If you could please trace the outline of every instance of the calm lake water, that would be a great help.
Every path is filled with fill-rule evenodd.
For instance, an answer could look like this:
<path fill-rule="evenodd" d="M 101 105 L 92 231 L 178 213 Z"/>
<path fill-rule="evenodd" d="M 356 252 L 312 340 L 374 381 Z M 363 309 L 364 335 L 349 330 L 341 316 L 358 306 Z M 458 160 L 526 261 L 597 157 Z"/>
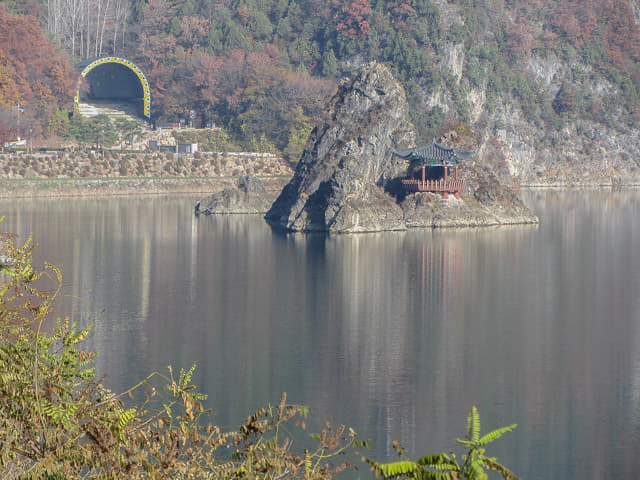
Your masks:
<path fill-rule="evenodd" d="M 118 391 L 132 385 L 152 371 L 199 363 L 195 381 L 208 395 L 219 425 L 239 425 L 250 412 L 288 392 L 290 402 L 310 405 L 315 422 L 346 423 L 372 442 L 371 456 L 392 460 L 391 440 L 398 439 L 414 455 L 448 450 L 463 435 L 470 406 L 477 405 L 485 430 L 517 422 L 518 428 L 488 450 L 525 479 L 639 479 L 640 473 L 640 191 L 589 191 L 585 192 L 525 192 L 525 200 L 541 218 L 541 225 L 341 236 L 285 235 L 272 231 L 259 216 L 194 217 L 194 197 L 151 197 L 137 198 L 1 201 L 0 212 L 7 215 L 1 229 L 27 235 L 31 231 L 40 245 L 35 256 L 62 267 L 65 278 L 58 308 L 83 324 L 96 322 L 88 346 L 99 351 L 98 371 L 107 374 L 106 383 Z"/>

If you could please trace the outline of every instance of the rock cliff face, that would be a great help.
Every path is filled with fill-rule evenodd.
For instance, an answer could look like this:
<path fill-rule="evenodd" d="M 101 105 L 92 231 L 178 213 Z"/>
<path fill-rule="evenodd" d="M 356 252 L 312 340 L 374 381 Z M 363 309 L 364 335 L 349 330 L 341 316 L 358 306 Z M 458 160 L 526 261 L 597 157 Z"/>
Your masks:
<path fill-rule="evenodd" d="M 585 120 L 574 123 L 568 121 L 560 131 L 554 133 L 550 142 L 548 132 L 525 120 L 518 107 L 505 102 L 491 116 L 505 127 L 496 130 L 480 129 L 482 138 L 479 149 L 479 157 L 484 163 L 492 165 L 503 178 L 510 178 L 524 186 L 604 186 L 620 184 L 635 185 L 640 184 L 640 132 L 621 124 L 614 127 L 608 127 Z"/>
<path fill-rule="evenodd" d="M 471 129 L 478 134 L 477 161 L 492 167 L 506 184 L 516 182 L 523 186 L 569 186 L 640 185 L 640 131 L 627 125 L 622 117 L 614 113 L 610 121 L 597 123 L 586 118 L 580 119 L 562 118 L 562 128 L 554 130 L 529 120 L 518 100 L 505 93 L 490 107 L 488 100 L 488 87 L 486 82 L 481 86 L 471 86 L 465 78 L 468 66 L 460 44 L 445 44 L 441 53 L 443 68 L 450 71 L 465 91 Z M 615 87 L 605 79 L 591 75 L 593 68 L 576 60 L 568 62 L 550 53 L 543 57 L 532 53 L 521 58 L 526 73 L 550 104 L 566 82 L 585 91 L 587 96 L 600 99 L 604 106 L 617 94 Z M 438 88 L 425 94 L 425 102 L 429 108 L 438 107 L 448 114 L 455 114 L 456 108 L 450 92 L 445 88 Z M 574 71 L 587 71 L 586 80 L 574 83 Z M 636 14 L 636 21 L 640 23 L 640 1 L 633 0 L 631 4 Z"/>
<path fill-rule="evenodd" d="M 266 219 L 271 223 L 295 231 L 317 231 L 350 232 L 405 229 L 401 208 L 385 190 L 392 187 L 391 181 L 405 174 L 408 165 L 405 160 L 392 156 L 393 150 L 413 143 L 413 132 L 406 119 L 408 109 L 403 88 L 393 77 L 388 68 L 380 64 L 372 63 L 363 68 L 355 78 L 344 83 L 331 101 L 326 121 L 315 128 L 312 133 L 293 177 L 267 214 Z"/>
<path fill-rule="evenodd" d="M 348 233 L 406 229 L 411 227 L 466 226 L 538 222 L 513 193 L 502 187 L 492 173 L 469 162 L 462 169 L 469 177 L 468 188 L 460 200 L 451 197 L 445 200 L 440 195 L 420 193 L 407 195 L 399 188 L 400 180 L 409 174 L 410 162 L 393 154 L 393 151 L 415 144 L 413 129 L 406 119 L 408 108 L 404 91 L 386 66 L 374 62 L 364 67 L 353 79 L 344 83 L 329 105 L 327 120 L 313 130 L 294 176 L 267 213 L 266 218 L 270 224 L 292 231 L 326 231 L 336 233 Z"/>

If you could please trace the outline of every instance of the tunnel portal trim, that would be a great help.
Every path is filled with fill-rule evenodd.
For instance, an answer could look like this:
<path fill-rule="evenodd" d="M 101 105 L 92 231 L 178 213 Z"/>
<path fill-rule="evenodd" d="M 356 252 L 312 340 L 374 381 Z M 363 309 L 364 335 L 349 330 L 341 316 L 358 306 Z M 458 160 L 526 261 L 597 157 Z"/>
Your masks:
<path fill-rule="evenodd" d="M 74 98 L 74 109 L 77 110 L 80 102 L 80 89 L 83 80 L 90 71 L 99 66 L 109 63 L 114 63 L 122 65 L 130 69 L 138 78 L 142 87 L 143 93 L 143 115 L 148 121 L 150 118 L 150 91 L 149 84 L 142 70 L 132 62 L 123 58 L 110 56 L 96 59 L 87 65 L 80 74 L 77 85 L 76 94 Z"/>

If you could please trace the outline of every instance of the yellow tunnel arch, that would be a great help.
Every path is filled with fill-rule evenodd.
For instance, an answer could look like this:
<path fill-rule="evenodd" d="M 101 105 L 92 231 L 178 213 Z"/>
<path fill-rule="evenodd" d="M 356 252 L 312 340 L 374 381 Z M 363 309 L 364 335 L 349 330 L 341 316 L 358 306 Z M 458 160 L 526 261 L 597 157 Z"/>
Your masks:
<path fill-rule="evenodd" d="M 83 80 L 90 71 L 99 66 L 109 63 L 114 63 L 122 65 L 130 69 L 138 78 L 142 87 L 143 93 L 143 114 L 146 119 L 150 121 L 150 107 L 151 101 L 149 84 L 142 70 L 132 62 L 123 58 L 111 56 L 106 56 L 95 59 L 86 65 L 81 72 L 77 84 L 76 93 L 74 99 L 74 111 L 78 111 L 80 100 L 80 90 Z"/>

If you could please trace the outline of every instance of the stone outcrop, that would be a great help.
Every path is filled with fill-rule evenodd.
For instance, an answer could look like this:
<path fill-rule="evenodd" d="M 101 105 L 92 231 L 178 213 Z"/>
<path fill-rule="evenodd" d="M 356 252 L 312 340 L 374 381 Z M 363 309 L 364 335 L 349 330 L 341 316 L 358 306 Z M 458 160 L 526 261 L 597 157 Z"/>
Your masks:
<path fill-rule="evenodd" d="M 445 199 L 440 195 L 425 193 L 406 194 L 400 187 L 401 178 L 408 177 L 412 161 L 393 154 L 394 150 L 401 151 L 415 144 L 412 126 L 406 120 L 408 108 L 404 91 L 386 66 L 374 62 L 364 67 L 352 80 L 343 83 L 329 105 L 327 119 L 314 129 L 292 179 L 283 190 L 264 218 L 272 225 L 290 231 L 348 233 L 406 229 L 415 227 L 466 226 L 537 222 L 537 218 L 529 212 L 515 194 L 502 186 L 490 171 L 467 161 L 461 169 L 469 176 L 466 190 L 460 200 L 453 198 Z"/>
<path fill-rule="evenodd" d="M 459 200 L 451 195 L 445 200 L 442 195 L 435 193 L 418 192 L 407 196 L 401 204 L 407 228 L 484 226 L 514 224 L 538 223 L 538 218 L 528 210 L 520 200 L 516 191 L 512 188 L 504 188 L 490 169 L 474 162 L 464 162 L 461 167 L 466 181 L 466 187 Z"/>
<path fill-rule="evenodd" d="M 408 108 L 403 88 L 393 77 L 389 69 L 384 65 L 373 63 L 362 69 L 355 78 L 343 84 L 330 103 L 327 120 L 314 129 L 292 179 L 268 212 L 266 218 L 271 224 L 295 231 L 317 231 L 350 232 L 405 229 L 401 208 L 386 190 L 391 187 L 392 181 L 406 174 L 408 161 L 392 155 L 393 150 L 405 147 L 413 143 L 413 131 L 406 119 Z"/>
<path fill-rule="evenodd" d="M 195 205 L 195 214 L 264 214 L 270 207 L 278 193 L 278 190 L 268 189 L 263 181 L 255 175 L 242 175 L 238 180 L 236 185 L 215 193 L 204 198 Z"/>
<path fill-rule="evenodd" d="M 520 58 L 525 76 L 533 81 L 538 97 L 536 108 L 541 108 L 545 103 L 551 107 L 565 84 L 572 86 L 595 106 L 603 106 L 600 114 L 569 115 L 559 112 L 556 126 L 549 125 L 549 116 L 554 119 L 553 109 L 547 116 L 539 112 L 532 115 L 532 107 L 507 91 L 502 92 L 491 102 L 490 82 L 485 81 L 478 85 L 469 82 L 464 52 L 460 53 L 460 45 L 444 42 L 440 47 L 440 64 L 458 77 L 462 74 L 461 84 L 466 90 L 465 97 L 468 109 L 470 130 L 477 136 L 476 160 L 495 169 L 503 183 L 509 184 L 513 182 L 530 187 L 556 187 L 640 185 L 640 130 L 629 123 L 620 108 L 614 106 L 620 103 L 618 88 L 607 80 L 606 75 L 596 74 L 592 65 L 583 62 L 580 57 L 570 60 L 551 53 L 542 54 L 533 52 Z M 426 106 L 454 115 L 458 108 L 448 85 L 441 84 L 428 92 L 423 92 Z M 631 0 L 637 22 L 640 22 L 640 0 Z M 585 72 L 584 80 L 577 81 L 574 76 L 575 71 Z"/>

